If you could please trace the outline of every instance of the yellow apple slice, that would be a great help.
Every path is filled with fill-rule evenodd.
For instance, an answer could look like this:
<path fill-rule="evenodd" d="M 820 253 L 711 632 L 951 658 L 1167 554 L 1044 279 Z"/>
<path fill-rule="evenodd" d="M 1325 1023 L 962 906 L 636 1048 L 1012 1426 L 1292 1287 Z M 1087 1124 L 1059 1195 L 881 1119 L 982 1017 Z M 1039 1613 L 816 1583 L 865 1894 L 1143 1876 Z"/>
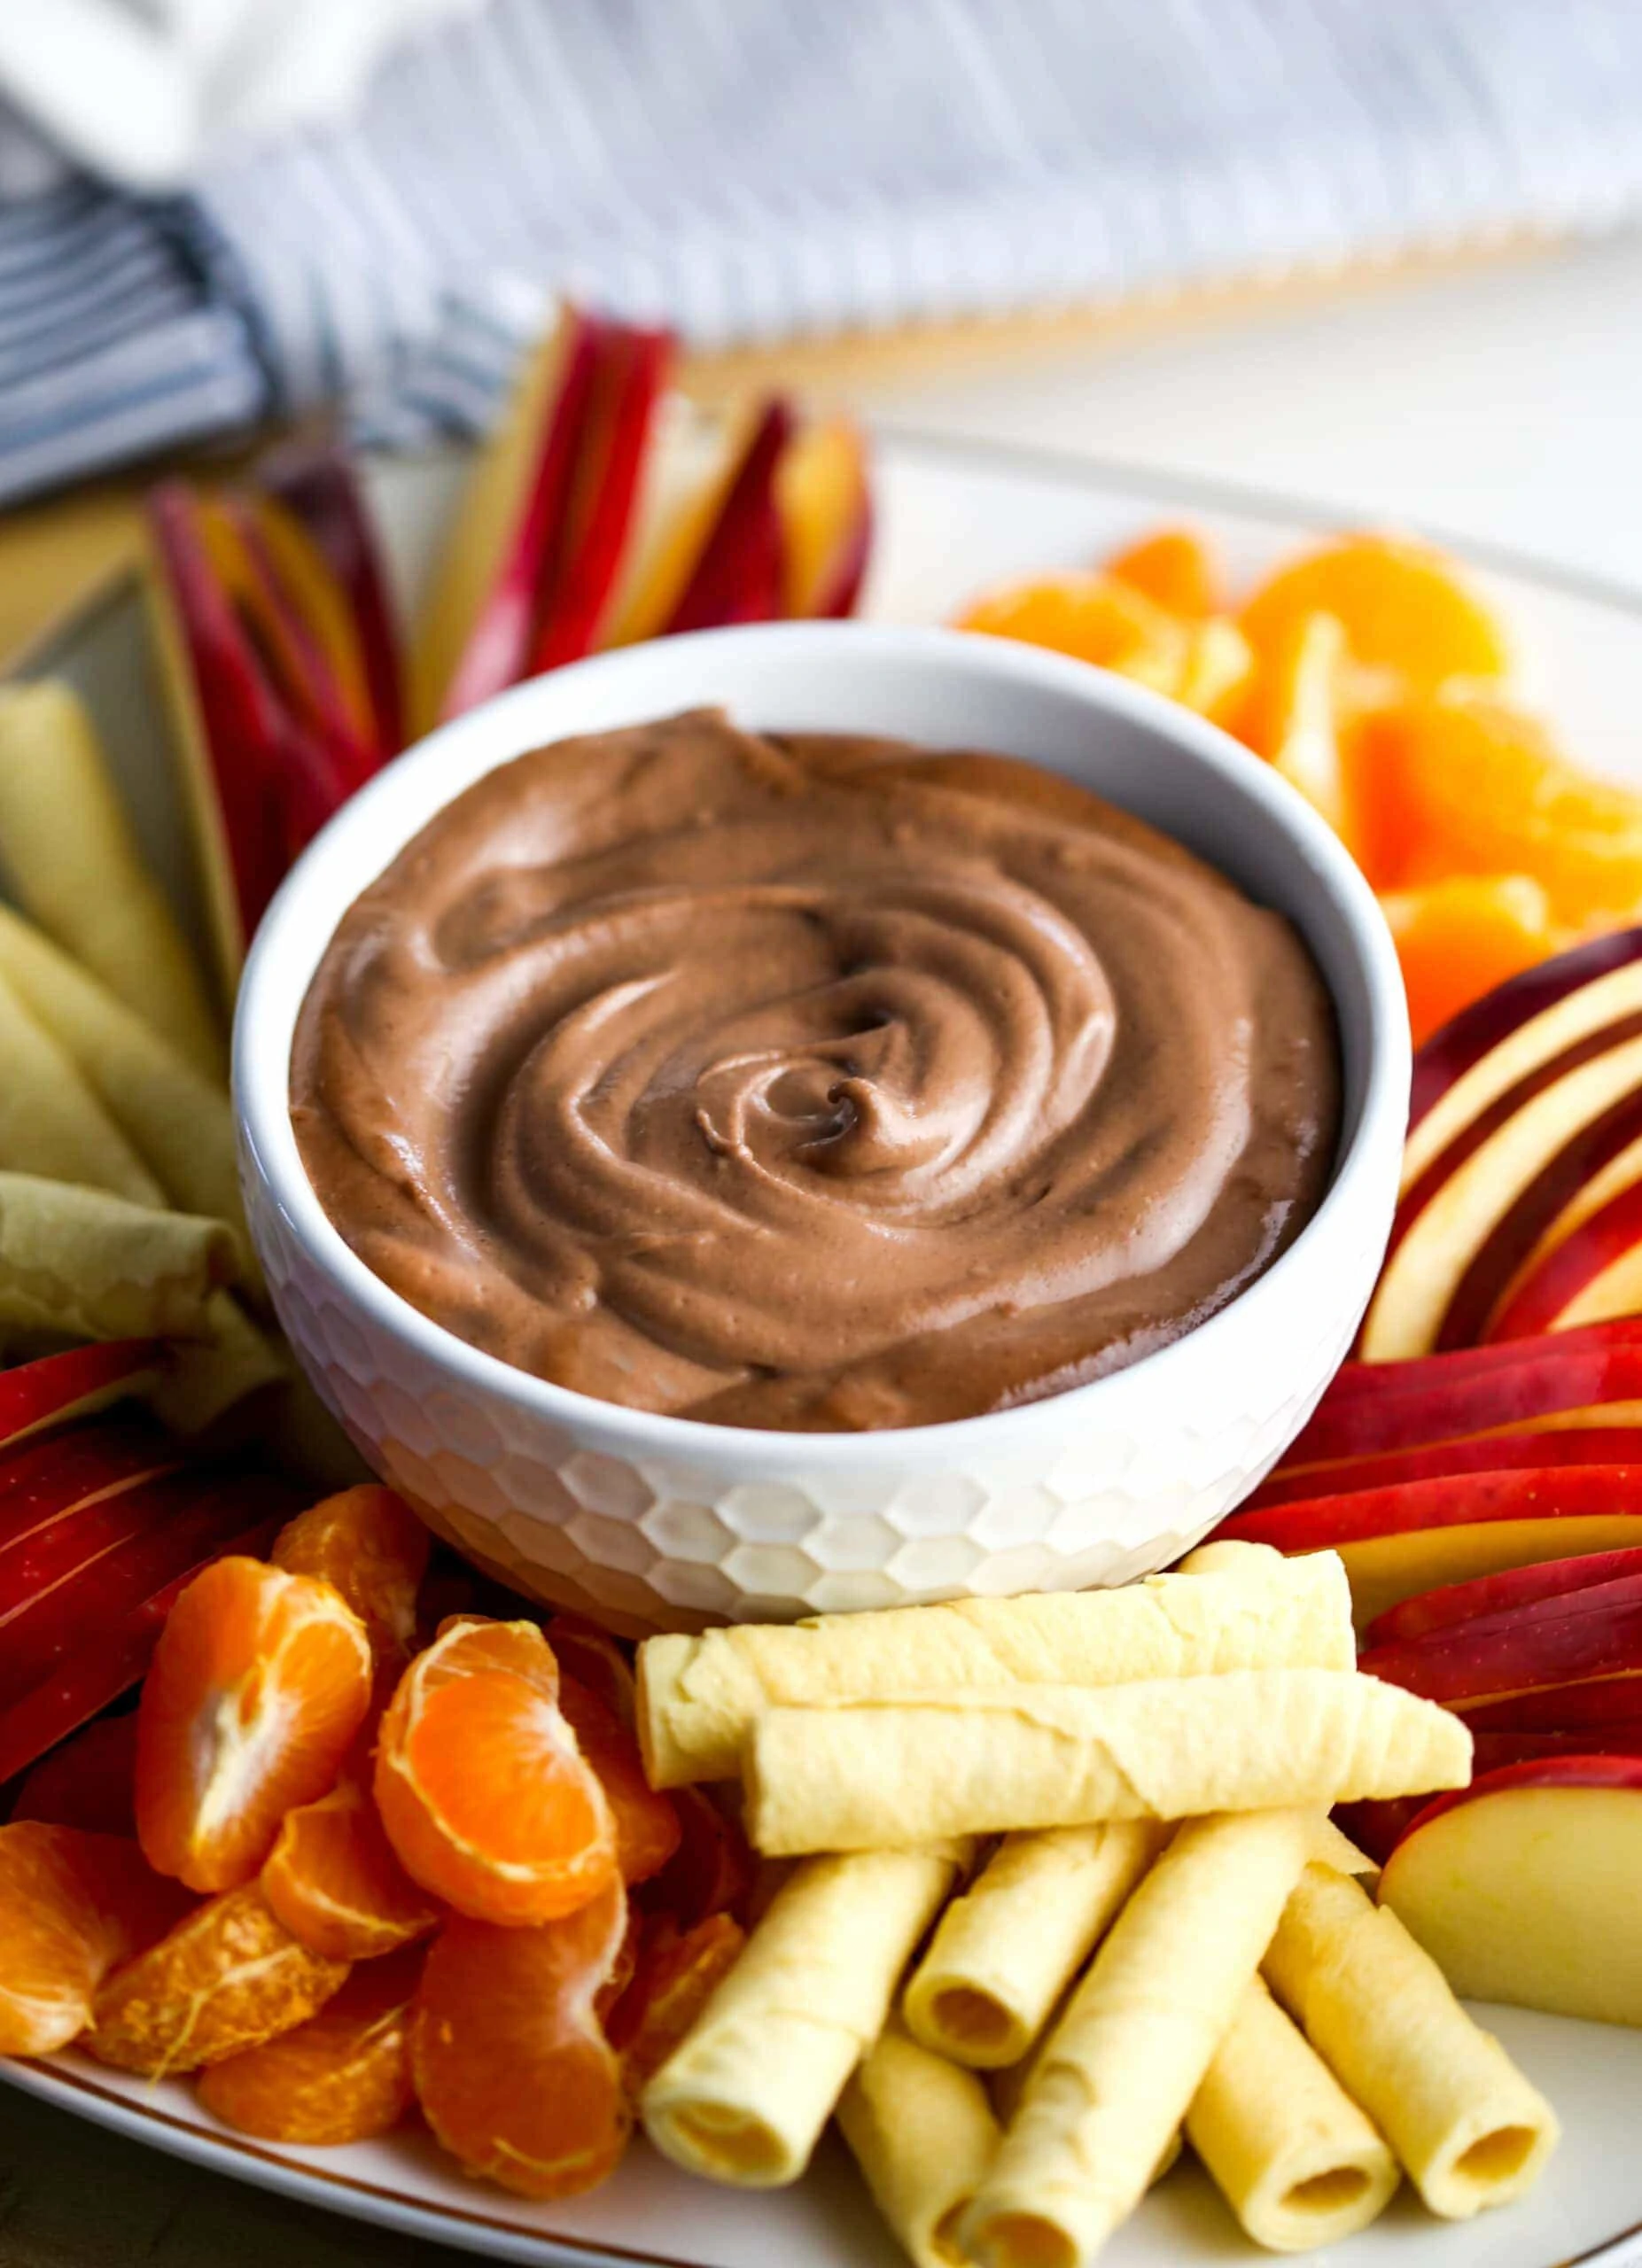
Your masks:
<path fill-rule="evenodd" d="M 1642 1758 L 1592 1756 L 1505 1767 L 1420 1814 L 1392 1853 L 1380 1883 L 1380 1902 L 1397 1913 L 1462 1995 L 1605 2022 L 1642 2025 Z"/>

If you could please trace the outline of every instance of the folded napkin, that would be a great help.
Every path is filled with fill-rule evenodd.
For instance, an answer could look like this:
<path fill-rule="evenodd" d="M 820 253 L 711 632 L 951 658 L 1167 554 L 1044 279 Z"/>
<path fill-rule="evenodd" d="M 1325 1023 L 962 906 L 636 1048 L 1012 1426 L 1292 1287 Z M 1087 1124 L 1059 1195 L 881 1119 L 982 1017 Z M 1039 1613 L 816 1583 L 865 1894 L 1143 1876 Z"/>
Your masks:
<path fill-rule="evenodd" d="M 183 192 L 144 198 L 74 175 L 0 202 L 0 496 L 13 495 L 162 444 L 337 400 L 363 438 L 405 444 L 486 423 L 521 346 L 558 291 L 631 316 L 670 319 L 700 346 L 1097 302 L 1490 241 L 1508 231 L 1596 232 L 1642 208 L 1642 9 L 1632 0 L 493 0 L 394 49 L 348 120 L 207 155 Z"/>

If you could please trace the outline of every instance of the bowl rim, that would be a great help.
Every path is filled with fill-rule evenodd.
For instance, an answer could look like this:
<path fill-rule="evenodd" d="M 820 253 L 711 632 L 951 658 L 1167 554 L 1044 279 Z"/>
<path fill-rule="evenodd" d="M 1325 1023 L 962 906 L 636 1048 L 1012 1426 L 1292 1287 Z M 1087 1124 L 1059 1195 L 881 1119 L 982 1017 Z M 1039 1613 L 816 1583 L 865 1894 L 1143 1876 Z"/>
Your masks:
<path fill-rule="evenodd" d="M 795 1458 L 844 1468 L 998 1449 L 1052 1422 L 1068 1429 L 1138 1384 L 1164 1389 L 1184 1365 L 1214 1357 L 1236 1329 L 1252 1332 L 1381 1167 L 1388 1146 L 1399 1153 L 1405 1129 L 1411 1051 L 1403 986 L 1392 939 L 1375 895 L 1332 828 L 1274 769 L 1210 720 L 1142 685 L 1092 664 L 1016 641 L 950 628 L 850 620 L 755 624 L 705 630 L 605 652 L 524 681 L 433 730 L 383 768 L 307 845 L 273 897 L 246 955 L 233 1024 L 232 1090 L 244 1181 L 254 1176 L 307 1254 L 347 1305 L 362 1308 L 371 1324 L 479 1396 L 499 1396 L 538 1422 L 602 1434 L 623 1450 L 765 1466 Z M 404 796 L 409 780 L 460 755 L 447 804 L 491 770 L 561 734 L 552 723 L 530 722 L 564 685 L 655 671 L 657 653 L 759 648 L 779 657 L 848 659 L 864 642 L 913 666 L 974 672 L 1073 695 L 1094 712 L 1120 716 L 1169 738 L 1256 806 L 1322 884 L 1352 955 L 1367 1007 L 1361 1107 L 1320 1206 L 1279 1258 L 1206 1321 L 1125 1367 L 1055 1394 L 958 1418 L 893 1429 L 830 1433 L 729 1426 L 604 1401 L 533 1375 L 466 1341 L 411 1305 L 365 1265 L 323 1208 L 302 1163 L 289 1112 L 290 1053 L 306 983 L 290 1016 L 274 1020 L 266 998 L 284 944 L 300 936 L 306 951 L 315 924 L 307 905 L 345 840 L 358 871 L 317 951 L 322 954 L 344 913 L 428 819 L 373 835 L 375 812 Z"/>

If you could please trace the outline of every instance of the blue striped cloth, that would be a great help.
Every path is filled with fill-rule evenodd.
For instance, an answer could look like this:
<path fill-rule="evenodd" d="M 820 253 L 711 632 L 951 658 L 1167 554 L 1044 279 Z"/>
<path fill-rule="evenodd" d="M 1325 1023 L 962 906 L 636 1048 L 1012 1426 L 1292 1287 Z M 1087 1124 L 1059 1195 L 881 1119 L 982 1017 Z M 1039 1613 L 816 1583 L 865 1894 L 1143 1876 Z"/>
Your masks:
<path fill-rule="evenodd" d="M 142 201 L 78 180 L 0 204 L 0 499 L 171 445 L 335 400 L 363 438 L 398 444 L 484 425 L 519 350 L 561 290 L 619 314 L 670 320 L 702 346 L 1087 303 L 1490 239 L 1524 228 L 1589 234 L 1642 207 L 1642 6 L 1638 0 L 497 0 L 418 41 L 387 63 L 354 120 L 215 169 L 186 197 Z"/>

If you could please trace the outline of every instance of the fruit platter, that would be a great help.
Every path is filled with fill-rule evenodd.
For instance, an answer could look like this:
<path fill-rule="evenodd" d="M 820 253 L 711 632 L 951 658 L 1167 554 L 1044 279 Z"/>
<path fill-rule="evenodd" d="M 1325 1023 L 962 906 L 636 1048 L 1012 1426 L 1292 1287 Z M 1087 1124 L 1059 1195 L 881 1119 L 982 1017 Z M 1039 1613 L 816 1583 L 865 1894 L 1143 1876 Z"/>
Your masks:
<path fill-rule="evenodd" d="M 1642 827 L 1637 612 L 1623 600 L 1403 532 L 1353 531 L 1272 502 L 857 427 L 774 398 L 710 419 L 670 392 L 670 341 L 571 314 L 529 366 L 502 431 L 480 454 L 364 462 L 300 440 L 229 481 L 167 481 L 150 497 L 148 557 L 66 618 L 0 696 L 0 2080 L 186 2160 L 396 2230 L 526 2264 L 1082 2268 L 1315 2254 L 1375 2268 L 1529 2268 L 1625 2256 L 1642 2203 L 1631 2132 L 1642 2093 Z M 1326 1194 L 1183 1328 L 1043 1385 L 985 1340 L 949 1339 L 932 1387 L 913 1351 L 875 1372 L 794 1358 L 814 1431 L 780 1432 L 767 1369 L 723 1385 L 715 1329 L 658 1331 L 629 1409 L 592 1362 L 606 1315 L 529 1344 L 470 1312 L 422 1220 L 395 1246 L 310 1130 L 301 1153 L 334 1224 L 269 1226 L 249 1021 L 271 938 L 351 829 L 383 836 L 350 887 L 383 936 L 440 887 L 439 825 L 474 805 L 496 758 L 463 756 L 472 721 L 689 637 L 836 639 L 837 667 L 926 625 L 1106 730 L 1168 735 L 1310 860 L 1400 1021 L 1388 1037 L 1322 947 L 1344 1068 L 1296 1114 L 1365 1143 L 1373 1093 L 1396 1092 L 1392 1137 L 1354 1200 L 1362 1260 L 1311 1349 L 1278 1299 L 1330 1216 Z M 568 1437 L 545 1511 L 516 1464 L 475 1447 L 461 1476 L 337 1385 L 287 1247 L 324 1234 L 361 1287 L 336 1340 L 402 1306 L 406 1345 L 447 1340 L 453 1428 L 467 1379 L 513 1406 L 639 1430 L 620 1456 Z M 1097 1437 L 1117 1395 L 1241 1324 L 1295 1386 L 1274 1433 L 1186 1479 L 1143 1432 L 1104 1480 L 1070 1450 L 1006 1489 L 987 1460 L 1061 1402 Z M 689 763 L 697 845 L 740 840 L 690 701 L 647 707 L 698 734 L 630 748 L 589 709 L 502 752 L 598 731 L 566 874 L 600 874 L 611 812 Z M 809 719 L 736 714 L 744 778 L 818 843 L 844 784 L 900 796 L 893 742 L 774 774 Z M 995 827 L 1086 824 L 1068 788 L 954 773 L 965 890 Z M 388 957 L 278 1064 L 365 1062 L 370 1108 Z M 970 1047 L 898 901 L 878 907 L 910 1029 Z M 835 1439 L 975 1441 L 972 1480 L 861 1478 Z M 1103 1494 L 1156 1512 L 1099 1576 L 1044 1577 Z M 790 1078 L 749 1137 L 779 1235 L 794 1180 L 781 1129 L 819 1107 Z M 1235 911 L 1218 931 L 1302 1021 L 1311 980 Z M 432 822 L 393 818 L 393 794 L 443 748 L 454 773 Z M 703 1084 L 701 1170 L 720 1186 L 743 1159 Z M 922 1137 L 883 1115 L 872 1171 L 922 1174 Z M 568 1543 L 537 1557 L 494 1541 L 558 1504 Z M 923 856 L 922 804 L 893 803 L 893 857 Z M 1031 1187 L 1038 1252 L 1062 1235 L 1049 1169 Z M 984 1044 L 1022 1079 L 1037 1060 L 1000 1014 Z M 625 1102 L 622 1138 L 653 1163 L 663 1122 Z M 623 1053 L 587 1075 L 588 1122 L 627 1075 Z M 710 1480 L 715 1432 L 763 1461 Z M 652 980 L 622 962 L 608 994 L 623 1013 Z M 808 952 L 767 927 L 741 957 Z M 832 1280 L 784 1274 L 821 1318 Z M 386 891 L 419 856 L 407 913 Z"/>

